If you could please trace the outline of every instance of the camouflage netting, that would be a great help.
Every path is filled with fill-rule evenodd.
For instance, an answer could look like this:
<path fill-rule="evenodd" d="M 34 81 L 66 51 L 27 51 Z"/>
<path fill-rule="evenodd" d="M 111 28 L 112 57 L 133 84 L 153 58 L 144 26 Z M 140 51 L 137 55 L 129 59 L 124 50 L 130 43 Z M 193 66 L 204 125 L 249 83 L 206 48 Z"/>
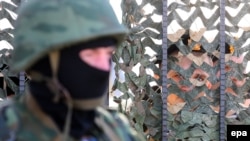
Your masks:
<path fill-rule="evenodd" d="M 220 72 L 219 27 L 220 16 L 219 5 L 219 1 L 213 0 L 206 0 L 202 1 L 168 1 L 167 13 L 168 25 L 167 29 L 168 47 L 168 53 L 167 74 L 164 74 L 167 79 L 167 88 L 168 94 L 166 99 L 167 103 L 168 117 L 167 115 L 168 141 L 174 141 L 176 140 L 181 141 L 188 140 L 192 141 L 209 140 L 219 140 L 219 120 L 220 98 Z"/>
<path fill-rule="evenodd" d="M 14 30 L 13 24 L 17 17 L 16 11 L 18 7 L 18 5 L 20 5 L 21 0 L 3 0 L 5 1 L 0 1 L 0 77 L 3 78 L 3 84 L 0 88 L 0 99 L 6 98 L 7 94 L 7 87 L 11 89 L 14 93 L 15 95 L 19 90 L 19 89 L 17 85 L 13 80 L 14 78 L 18 79 L 19 76 L 10 72 L 9 69 L 8 63 L 11 56 L 11 51 L 12 53 L 13 48 L 11 44 L 13 37 L 13 28 Z"/>
<path fill-rule="evenodd" d="M 134 0 L 123 0 L 121 5 L 123 13 L 122 23 L 130 29 L 130 33 L 124 43 L 119 47 L 112 60 L 116 63 L 115 67 L 116 77 L 113 88 L 113 94 L 116 95 L 116 102 L 121 103 L 121 101 L 132 101 L 132 103 L 125 105 L 125 108 L 121 110 L 127 114 L 132 124 L 138 132 L 139 132 L 150 141 L 157 141 L 161 140 L 161 120 L 162 116 L 161 113 L 162 109 L 161 88 L 161 78 L 160 69 L 162 54 L 161 50 L 162 30 L 161 22 L 162 18 L 162 0 L 144 0 L 140 3 L 138 3 Z M 120 93 L 120 96 L 119 96 L 115 93 Z"/>
<path fill-rule="evenodd" d="M 250 34 L 250 14 L 249 12 L 250 6 L 249 2 L 245 1 L 237 1 L 228 0 L 226 3 L 226 42 L 227 42 L 226 46 L 230 49 L 230 53 L 226 54 L 225 59 L 226 65 L 225 63 L 226 68 L 225 69 L 227 82 L 226 83 L 226 124 L 250 124 L 250 110 L 249 106 L 250 102 L 250 84 L 249 79 L 250 65 L 249 61 L 250 59 L 250 55 L 249 51 L 250 47 L 250 38 L 249 40 Z"/>

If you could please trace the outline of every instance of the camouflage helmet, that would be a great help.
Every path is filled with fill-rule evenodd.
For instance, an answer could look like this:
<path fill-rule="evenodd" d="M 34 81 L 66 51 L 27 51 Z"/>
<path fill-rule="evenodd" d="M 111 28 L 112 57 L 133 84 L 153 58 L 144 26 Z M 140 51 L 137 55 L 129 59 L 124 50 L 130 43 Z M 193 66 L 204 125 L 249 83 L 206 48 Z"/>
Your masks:
<path fill-rule="evenodd" d="M 119 23 L 113 10 L 108 1 L 109 0 L 30 0 L 24 3 L 19 9 L 19 16 L 16 22 L 14 36 L 13 44 L 15 48 L 13 54 L 12 62 L 11 66 L 13 71 L 27 70 L 32 64 L 51 51 L 58 50 L 65 47 L 82 42 L 84 42 L 98 38 L 105 37 L 113 37 L 118 40 L 118 44 L 122 41 L 127 32 L 126 28 Z"/>

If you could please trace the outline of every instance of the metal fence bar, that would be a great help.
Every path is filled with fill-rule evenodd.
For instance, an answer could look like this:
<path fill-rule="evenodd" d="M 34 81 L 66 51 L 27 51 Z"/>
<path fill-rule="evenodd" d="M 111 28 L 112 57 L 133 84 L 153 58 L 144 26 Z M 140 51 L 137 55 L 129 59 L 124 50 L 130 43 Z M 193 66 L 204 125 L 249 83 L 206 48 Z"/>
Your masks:
<path fill-rule="evenodd" d="M 167 0 L 162 0 L 163 5 L 162 28 L 163 35 L 162 40 L 162 54 L 163 52 L 162 59 L 162 71 L 161 69 L 162 75 L 162 99 L 163 103 L 162 112 L 162 141 L 167 141 L 167 135 L 168 131 L 167 126 L 167 105 L 166 101 L 167 97 L 167 77 L 166 79 L 165 74 L 167 74 L 167 28 L 168 24 L 167 19 Z"/>
<path fill-rule="evenodd" d="M 219 135 L 220 141 L 225 141 L 225 134 L 226 136 L 225 129 L 225 100 L 226 102 L 225 91 L 226 80 L 225 73 L 225 0 L 220 0 L 220 107 L 219 120 L 220 126 L 220 133 Z"/>

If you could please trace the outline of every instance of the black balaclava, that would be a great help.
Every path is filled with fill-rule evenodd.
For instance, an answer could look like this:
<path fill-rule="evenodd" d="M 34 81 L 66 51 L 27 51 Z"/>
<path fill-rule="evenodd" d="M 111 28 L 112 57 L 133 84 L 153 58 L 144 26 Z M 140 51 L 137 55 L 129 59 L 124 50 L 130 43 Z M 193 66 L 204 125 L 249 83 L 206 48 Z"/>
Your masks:
<path fill-rule="evenodd" d="M 87 43 L 79 44 L 63 49 L 60 53 L 60 58 L 58 70 L 58 77 L 59 81 L 69 92 L 73 100 L 86 100 L 90 99 L 101 98 L 105 93 L 107 89 L 109 77 L 109 71 L 103 71 L 90 66 L 81 60 L 79 56 L 79 52 L 84 49 L 94 48 L 101 47 L 114 46 L 116 41 L 111 38 L 104 38 L 96 40 Z M 54 99 L 54 95 L 47 86 L 46 82 L 44 81 L 39 82 L 31 79 L 29 83 L 29 88 L 32 94 L 40 106 L 42 110 L 50 116 L 54 121 L 61 131 L 63 130 L 68 108 L 67 107 L 63 99 L 55 103 L 53 100 Z M 80 138 L 84 135 L 88 135 L 89 133 L 95 126 L 94 122 L 95 112 L 94 110 L 80 110 L 74 108 L 73 111 L 71 123 L 70 135 L 76 138 Z M 51 65 L 50 64 L 49 57 L 45 56 L 29 69 L 29 71 L 35 71 L 39 72 L 43 75 L 48 77 L 52 77 Z"/>

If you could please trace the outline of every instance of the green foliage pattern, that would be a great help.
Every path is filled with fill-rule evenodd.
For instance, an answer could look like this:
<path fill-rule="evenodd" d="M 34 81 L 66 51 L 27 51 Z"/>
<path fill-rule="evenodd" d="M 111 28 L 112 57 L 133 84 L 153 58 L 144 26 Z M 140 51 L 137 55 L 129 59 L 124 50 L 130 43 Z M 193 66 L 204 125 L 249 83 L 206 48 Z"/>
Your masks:
<path fill-rule="evenodd" d="M 113 91 L 118 90 L 124 94 L 116 99 L 121 105 L 120 101 L 125 100 L 131 100 L 133 103 L 125 105 L 125 108 L 121 109 L 129 118 L 131 123 L 137 131 L 149 140 L 153 140 L 157 141 L 161 140 L 161 120 L 162 116 L 161 81 L 160 66 L 162 56 L 161 43 L 157 43 L 157 41 L 161 42 L 162 34 L 161 17 L 159 22 L 152 20 L 153 15 L 162 16 L 162 0 L 144 0 L 139 4 L 133 0 L 123 0 L 121 4 L 123 13 L 122 22 L 130 31 L 130 32 L 126 39 L 117 50 L 113 57 L 113 62 L 115 62 L 115 66 L 116 78 L 113 87 Z M 144 8 L 151 5 L 152 12 L 147 13 L 148 11 Z M 121 82 L 120 77 L 122 71 L 126 80 Z M 154 73 L 149 73 L 150 71 Z"/>
<path fill-rule="evenodd" d="M 11 0 L 7 1 L 0 1 L 0 18 L 1 22 L 0 27 L 0 74 L 1 80 L 3 84 L 0 89 L 0 98 L 3 99 L 7 97 L 7 92 L 6 88 L 8 87 L 15 93 L 13 94 L 17 94 L 19 90 L 19 88 L 15 82 L 10 78 L 14 78 L 12 77 L 18 78 L 19 76 L 18 74 L 14 73 L 11 72 L 9 66 L 9 61 L 11 57 L 11 53 L 13 49 L 12 45 L 13 33 L 13 28 L 14 30 L 13 24 L 17 17 L 16 11 L 21 2 L 21 0 Z"/>

